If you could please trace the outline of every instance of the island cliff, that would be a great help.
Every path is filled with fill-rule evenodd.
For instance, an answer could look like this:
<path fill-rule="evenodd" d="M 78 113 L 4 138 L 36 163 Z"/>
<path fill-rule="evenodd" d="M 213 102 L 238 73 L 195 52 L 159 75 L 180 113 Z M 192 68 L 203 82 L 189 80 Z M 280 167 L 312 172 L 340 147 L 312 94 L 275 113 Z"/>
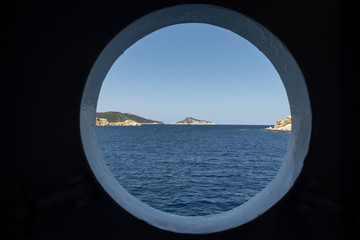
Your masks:
<path fill-rule="evenodd" d="M 190 117 L 186 118 L 184 120 L 173 123 L 173 124 L 178 125 L 214 125 L 216 124 L 209 121 L 201 120 L 200 120 Z"/>
<path fill-rule="evenodd" d="M 96 126 L 109 126 L 109 124 L 108 120 L 104 118 L 96 117 Z"/>
<path fill-rule="evenodd" d="M 268 131 L 283 132 L 291 132 L 291 116 L 287 116 L 285 120 L 278 120 L 275 125 L 274 127 L 269 127 L 264 130 Z"/>
<path fill-rule="evenodd" d="M 139 123 L 132 120 L 126 120 L 123 122 L 111 122 L 109 123 L 107 119 L 103 118 L 96 117 L 96 126 L 139 126 L 143 125 Z"/>
<path fill-rule="evenodd" d="M 126 120 L 123 122 L 109 123 L 110 126 L 141 126 L 142 124 L 132 120 Z"/>

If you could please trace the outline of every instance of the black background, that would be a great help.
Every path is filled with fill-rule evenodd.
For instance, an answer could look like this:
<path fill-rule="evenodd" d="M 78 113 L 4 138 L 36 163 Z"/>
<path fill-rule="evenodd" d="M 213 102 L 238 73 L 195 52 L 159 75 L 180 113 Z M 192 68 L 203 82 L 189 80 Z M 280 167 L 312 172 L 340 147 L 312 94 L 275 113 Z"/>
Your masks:
<path fill-rule="evenodd" d="M 128 1 L 69 2 L 59 1 L 16 1 L 2 6 L 2 95 L 3 157 L 1 161 L 2 176 L 1 197 L 1 234 L 6 235 L 4 239 L 206 239 L 353 239 L 359 234 L 359 183 L 357 174 L 359 167 L 356 133 L 357 121 L 355 98 L 358 78 L 355 72 L 358 63 L 354 61 L 356 34 L 352 12 L 354 8 L 349 3 L 326 0 L 309 1 L 262 0 L 226 1 L 142 1 L 132 0 Z M 158 229 L 138 220 L 121 209 L 106 195 L 93 177 L 87 165 L 80 138 L 79 121 L 79 106 L 86 79 L 94 62 L 107 43 L 128 24 L 140 17 L 158 9 L 183 3 L 208 3 L 233 9 L 252 18 L 269 29 L 285 44 L 295 58 L 303 72 L 308 87 L 313 115 L 311 143 L 301 176 L 289 194 L 270 210 L 255 220 L 238 228 L 219 233 L 203 235 L 176 234 Z"/>

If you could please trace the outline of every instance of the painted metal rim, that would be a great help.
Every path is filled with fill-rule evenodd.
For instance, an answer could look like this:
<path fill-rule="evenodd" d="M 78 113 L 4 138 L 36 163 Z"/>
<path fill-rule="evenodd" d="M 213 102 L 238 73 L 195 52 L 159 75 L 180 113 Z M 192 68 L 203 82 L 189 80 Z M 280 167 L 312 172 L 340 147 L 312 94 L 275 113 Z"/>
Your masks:
<path fill-rule="evenodd" d="M 82 144 L 90 167 L 97 180 L 110 197 L 127 211 L 136 217 L 158 228 L 179 233 L 202 234 L 222 231 L 240 226 L 253 220 L 264 213 L 282 199 L 291 188 L 300 174 L 309 146 L 311 131 L 311 110 L 309 97 L 305 81 L 301 71 L 295 60 L 289 51 L 280 40 L 263 26 L 251 19 L 235 11 L 217 6 L 204 4 L 188 4 L 174 6 L 156 11 L 140 18 L 122 30 L 104 49 L 96 61 L 89 75 L 84 89 L 80 109 L 80 125 Z M 143 37 L 161 28 L 179 23 L 207 23 L 228 29 L 246 39 L 258 48 L 272 63 L 278 72 L 284 84 L 288 97 L 292 118 L 292 133 L 284 160 L 275 178 L 261 191 L 247 202 L 229 211 L 214 215 L 189 217 L 176 215 L 160 211 L 142 202 L 127 192 L 114 177 L 106 165 L 99 148 L 96 133 L 95 119 L 97 102 L 102 83 L 107 73 L 113 64 L 126 49 Z"/>

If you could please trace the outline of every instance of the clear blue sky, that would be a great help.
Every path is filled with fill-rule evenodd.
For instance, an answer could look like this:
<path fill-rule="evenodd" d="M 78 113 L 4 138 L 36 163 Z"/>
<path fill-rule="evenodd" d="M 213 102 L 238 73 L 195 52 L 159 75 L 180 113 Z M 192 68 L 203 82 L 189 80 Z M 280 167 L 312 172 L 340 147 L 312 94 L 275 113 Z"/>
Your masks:
<path fill-rule="evenodd" d="M 211 25 L 190 23 L 174 25 L 156 31 L 141 39 L 125 51 L 114 64 L 108 73 L 102 86 L 98 102 L 97 112 L 116 111 L 135 114 L 143 117 L 170 123 L 182 120 L 187 117 L 192 117 L 203 120 L 207 120 L 220 124 L 260 124 L 273 125 L 277 119 L 282 119 L 291 114 L 285 89 L 277 72 L 269 60 L 254 46 L 250 42 L 228 30 Z"/>

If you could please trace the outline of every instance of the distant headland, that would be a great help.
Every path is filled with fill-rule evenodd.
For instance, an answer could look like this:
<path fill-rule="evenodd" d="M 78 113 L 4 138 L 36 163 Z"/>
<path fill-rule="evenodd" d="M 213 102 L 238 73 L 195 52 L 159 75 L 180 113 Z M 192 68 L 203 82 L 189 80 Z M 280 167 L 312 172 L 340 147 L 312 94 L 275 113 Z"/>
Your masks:
<path fill-rule="evenodd" d="M 155 120 L 148 119 L 140 116 L 129 113 L 124 113 L 113 111 L 106 112 L 96 112 L 96 126 L 140 126 L 144 124 L 165 124 L 164 122 Z M 269 127 L 265 129 L 266 131 L 277 132 L 291 132 L 291 122 L 292 124 L 291 116 L 287 116 L 284 120 L 280 120 L 276 121 L 274 127 Z M 188 117 L 183 120 L 172 123 L 172 125 L 215 125 L 215 123 L 206 120 L 202 120 L 196 119 L 192 117 Z M 250 130 L 248 129 L 242 129 L 245 130 Z"/>
<path fill-rule="evenodd" d="M 128 113 L 124 113 L 112 111 L 108 111 L 110 112 L 100 112 L 96 113 L 96 126 L 140 126 L 144 124 L 164 124 L 164 122 L 149 119 L 132 114 Z M 178 125 L 214 125 L 216 124 L 210 121 L 196 119 L 192 117 L 188 117 L 183 120 L 171 124 Z"/>
<path fill-rule="evenodd" d="M 140 126 L 143 124 L 164 124 L 163 122 L 159 121 L 157 121 L 145 118 L 132 114 L 128 113 L 124 113 L 112 111 L 108 111 L 110 112 L 100 112 L 96 113 L 96 126 Z"/>
<path fill-rule="evenodd" d="M 264 130 L 268 131 L 283 132 L 291 132 L 291 125 L 292 121 L 291 120 L 291 116 L 287 116 L 285 120 L 278 120 L 274 126 L 275 127 L 269 127 Z"/>

